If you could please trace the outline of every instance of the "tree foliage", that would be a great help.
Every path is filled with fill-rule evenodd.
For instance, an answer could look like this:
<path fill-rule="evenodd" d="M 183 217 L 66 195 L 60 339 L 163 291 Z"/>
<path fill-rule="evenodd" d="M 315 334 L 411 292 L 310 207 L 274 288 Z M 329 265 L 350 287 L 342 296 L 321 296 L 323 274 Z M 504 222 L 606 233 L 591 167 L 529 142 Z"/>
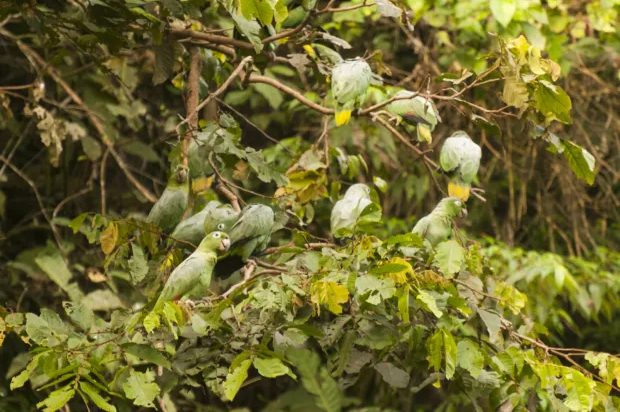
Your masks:
<path fill-rule="evenodd" d="M 606 411 L 620 409 L 620 264 L 617 196 L 620 134 L 618 1 L 564 2 L 382 0 L 368 1 L 264 0 L 48 1 L 0 1 L 0 128 L 4 136 L 0 156 L 0 410 L 87 410 L 232 410 L 290 411 L 526 410 Z M 242 262 L 233 252 L 219 258 L 208 294 L 195 302 L 169 301 L 151 311 L 166 278 L 197 246 L 170 234 L 177 221 L 197 213 L 215 199 L 238 212 L 247 205 L 268 205 L 268 228 L 256 219 L 244 239 L 253 258 Z M 482 161 L 467 204 L 468 216 L 446 220 L 451 235 L 434 244 L 411 230 L 446 194 L 449 177 L 438 166 L 442 142 L 456 130 L 465 130 L 482 149 Z M 174 188 L 176 194 L 174 208 L 164 201 Z M 365 189 L 349 196 L 348 187 Z"/>

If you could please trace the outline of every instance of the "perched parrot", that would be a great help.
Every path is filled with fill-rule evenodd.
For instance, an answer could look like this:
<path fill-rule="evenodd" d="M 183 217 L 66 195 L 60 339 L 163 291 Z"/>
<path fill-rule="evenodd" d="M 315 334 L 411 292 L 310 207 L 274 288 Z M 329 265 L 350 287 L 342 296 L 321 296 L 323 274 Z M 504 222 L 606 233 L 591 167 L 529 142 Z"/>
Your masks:
<path fill-rule="evenodd" d="M 457 131 L 447 138 L 442 147 L 440 153 L 440 165 L 445 172 L 449 173 L 450 177 L 448 188 L 449 195 L 459 198 L 466 202 L 469 198 L 471 185 L 477 174 L 479 168 L 481 157 L 481 149 L 479 145 L 472 141 L 469 135 L 462 131 Z"/>
<path fill-rule="evenodd" d="M 237 219 L 238 215 L 230 205 L 223 205 L 217 201 L 209 201 L 201 211 L 180 222 L 170 236 L 175 240 L 197 244 L 204 238 L 205 234 L 217 230 L 227 232 L 231 225 Z"/>
<path fill-rule="evenodd" d="M 331 233 L 336 237 L 340 237 L 339 232 L 344 229 L 352 230 L 357 223 L 365 208 L 373 203 L 370 197 L 370 188 L 366 185 L 361 183 L 357 183 L 348 188 L 343 197 L 336 202 L 332 210 L 330 219 Z"/>
<path fill-rule="evenodd" d="M 437 110 L 431 100 L 412 92 L 405 90 L 401 90 L 393 96 L 399 98 L 391 103 L 386 107 L 387 111 L 397 117 L 399 121 L 404 120 L 408 123 L 416 126 L 417 141 L 430 143 L 432 139 L 431 133 L 435 128 L 437 124 L 441 119 Z"/>
<path fill-rule="evenodd" d="M 208 233 L 200 243 L 196 250 L 173 270 L 165 284 L 154 306 L 153 312 L 160 310 L 165 302 L 174 300 L 201 297 L 206 293 L 211 282 L 212 273 L 217 260 L 218 253 L 226 252 L 230 246 L 230 240 L 228 234 L 218 231 Z"/>
<path fill-rule="evenodd" d="M 447 240 L 452 235 L 452 229 L 453 219 L 459 215 L 463 210 L 463 202 L 459 199 L 455 197 L 447 197 L 442 199 L 434 209 L 427 215 L 420 219 L 412 229 L 412 233 L 416 233 L 424 239 L 428 240 L 433 247 L 443 241 Z"/>
<path fill-rule="evenodd" d="M 350 119 L 352 111 L 358 106 L 364 97 L 372 79 L 373 74 L 369 65 L 361 58 L 350 60 L 346 60 L 335 65 L 331 74 L 331 88 L 333 97 L 336 102 L 335 121 L 337 126 L 347 124 Z"/>
<path fill-rule="evenodd" d="M 153 206 L 147 217 L 147 222 L 154 224 L 167 233 L 173 230 L 178 223 L 180 222 L 188 204 L 189 194 L 189 180 L 187 177 L 187 171 L 179 168 L 172 174 L 164 191 L 161 196 Z"/>
<path fill-rule="evenodd" d="M 245 261 L 254 253 L 262 251 L 267 247 L 276 224 L 274 211 L 268 206 L 260 204 L 255 204 L 244 207 L 235 223 L 231 226 L 229 231 L 232 247 L 230 255 L 239 255 Z"/>

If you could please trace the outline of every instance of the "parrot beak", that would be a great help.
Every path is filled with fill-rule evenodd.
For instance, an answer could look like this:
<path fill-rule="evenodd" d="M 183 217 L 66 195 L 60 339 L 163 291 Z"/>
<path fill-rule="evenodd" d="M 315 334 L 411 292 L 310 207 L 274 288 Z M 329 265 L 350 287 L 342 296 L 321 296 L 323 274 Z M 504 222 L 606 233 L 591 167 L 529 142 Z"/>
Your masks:
<path fill-rule="evenodd" d="M 468 212 L 466 208 L 464 207 L 463 207 L 460 212 L 460 216 L 462 217 L 466 217 L 468 216 Z"/>
<path fill-rule="evenodd" d="M 231 243 L 229 238 L 225 238 L 221 240 L 220 249 L 222 251 L 228 251 L 229 248 Z"/>

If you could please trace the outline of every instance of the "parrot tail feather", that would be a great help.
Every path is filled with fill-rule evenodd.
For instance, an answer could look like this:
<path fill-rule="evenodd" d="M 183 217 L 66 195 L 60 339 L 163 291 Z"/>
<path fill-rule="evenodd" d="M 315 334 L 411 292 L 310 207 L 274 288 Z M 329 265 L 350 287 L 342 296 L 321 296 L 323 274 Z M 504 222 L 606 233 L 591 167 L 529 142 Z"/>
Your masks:
<path fill-rule="evenodd" d="M 448 185 L 448 192 L 449 196 L 456 197 L 464 201 L 464 202 L 468 200 L 470 193 L 470 185 L 468 184 L 458 182 L 450 181 Z"/>
<path fill-rule="evenodd" d="M 347 124 L 351 118 L 352 110 L 344 110 L 340 111 L 335 112 L 335 122 L 337 127 Z"/>

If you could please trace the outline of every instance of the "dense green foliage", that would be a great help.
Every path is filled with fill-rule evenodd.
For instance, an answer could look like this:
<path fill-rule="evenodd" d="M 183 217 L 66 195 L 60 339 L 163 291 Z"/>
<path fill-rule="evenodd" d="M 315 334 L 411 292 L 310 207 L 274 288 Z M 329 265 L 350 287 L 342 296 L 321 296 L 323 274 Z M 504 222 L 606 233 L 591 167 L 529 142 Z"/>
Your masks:
<path fill-rule="evenodd" d="M 619 216 L 620 112 L 620 1 L 579 1 L 281 0 L 132 0 L 0 1 L 0 326 L 0 411 L 40 410 L 285 411 L 543 410 L 612 411 L 620 409 L 620 221 Z M 474 167 L 454 167 L 458 147 L 439 162 L 444 141 L 460 129 L 471 135 Z M 164 294 L 161 289 L 175 269 L 183 280 L 200 279 L 196 286 L 170 281 Z M 217 232 L 217 240 L 195 253 L 198 238 Z"/>

